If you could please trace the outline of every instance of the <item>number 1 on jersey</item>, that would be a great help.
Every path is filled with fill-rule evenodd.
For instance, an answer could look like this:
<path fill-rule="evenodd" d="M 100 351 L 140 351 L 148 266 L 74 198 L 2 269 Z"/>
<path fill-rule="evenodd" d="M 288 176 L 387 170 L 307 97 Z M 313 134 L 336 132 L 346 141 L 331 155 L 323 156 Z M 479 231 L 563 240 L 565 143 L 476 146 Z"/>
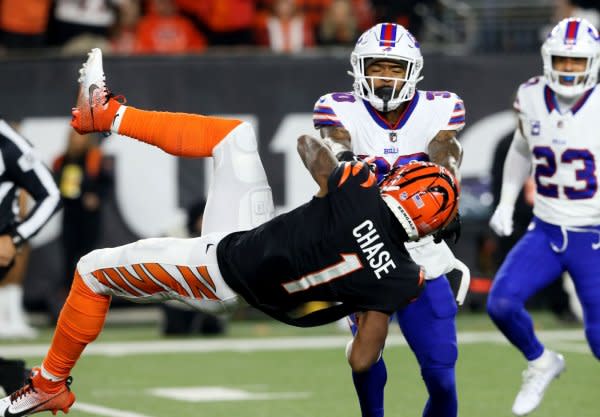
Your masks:
<path fill-rule="evenodd" d="M 307 290 L 318 285 L 327 283 L 361 269 L 364 268 L 358 256 L 354 253 L 350 254 L 341 254 L 342 261 L 315 272 L 310 273 L 296 280 L 281 284 L 287 292 L 291 294 Z"/>

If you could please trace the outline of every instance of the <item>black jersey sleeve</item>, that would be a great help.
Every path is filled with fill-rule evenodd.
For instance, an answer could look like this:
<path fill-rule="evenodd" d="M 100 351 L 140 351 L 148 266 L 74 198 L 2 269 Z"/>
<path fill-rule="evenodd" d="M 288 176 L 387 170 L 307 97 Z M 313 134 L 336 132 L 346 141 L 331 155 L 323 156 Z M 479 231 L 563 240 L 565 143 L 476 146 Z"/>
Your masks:
<path fill-rule="evenodd" d="M 375 174 L 372 172 L 367 164 L 361 161 L 341 162 L 332 173 L 328 180 L 328 188 L 330 193 L 349 188 L 359 186 L 366 189 L 377 186 L 377 182 Z"/>
<path fill-rule="evenodd" d="M 35 153 L 32 147 L 23 137 L 12 131 L 8 141 L 5 141 L 2 147 L 2 159 L 9 179 L 17 186 L 25 190 L 33 199 L 35 203 L 24 219 L 13 224 L 11 233 L 21 241 L 27 240 L 37 233 L 59 208 L 60 204 L 60 194 L 51 173 Z"/>

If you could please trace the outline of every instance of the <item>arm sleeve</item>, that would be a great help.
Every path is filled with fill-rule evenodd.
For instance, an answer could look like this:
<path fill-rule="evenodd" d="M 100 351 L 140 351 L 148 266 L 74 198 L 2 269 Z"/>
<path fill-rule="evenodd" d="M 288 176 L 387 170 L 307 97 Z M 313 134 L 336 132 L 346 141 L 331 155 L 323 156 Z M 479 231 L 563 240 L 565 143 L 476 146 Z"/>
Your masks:
<path fill-rule="evenodd" d="M 530 152 L 526 140 L 518 127 L 514 134 L 513 139 L 504 163 L 502 185 L 499 204 L 514 206 L 517 198 L 522 188 L 525 181 L 530 174 L 531 170 L 531 163 Z"/>
<path fill-rule="evenodd" d="M 18 235 L 19 240 L 28 240 L 41 229 L 58 209 L 60 205 L 60 194 L 50 171 L 35 154 L 32 147 L 23 139 L 18 146 L 13 143 L 6 147 L 3 152 L 4 161 L 7 170 L 13 182 L 19 187 L 24 189 L 36 202 L 23 221 L 14 223 L 13 228 L 13 235 Z"/>

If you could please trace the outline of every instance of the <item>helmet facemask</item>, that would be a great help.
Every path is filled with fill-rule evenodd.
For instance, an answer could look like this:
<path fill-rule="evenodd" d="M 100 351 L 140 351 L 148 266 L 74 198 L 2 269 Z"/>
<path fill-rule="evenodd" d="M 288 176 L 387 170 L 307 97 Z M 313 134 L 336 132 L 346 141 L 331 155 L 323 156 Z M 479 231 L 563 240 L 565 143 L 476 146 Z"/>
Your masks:
<path fill-rule="evenodd" d="M 370 102 L 373 107 L 380 111 L 385 112 L 391 111 L 397 109 L 401 103 L 411 100 L 416 92 L 416 83 L 422 79 L 419 75 L 422 68 L 422 60 L 384 56 L 363 56 L 353 53 L 351 57 L 351 62 L 353 69 L 351 74 L 354 78 L 354 91 L 357 96 Z M 401 63 L 405 65 L 405 73 L 404 77 L 392 77 L 370 76 L 366 75 L 367 67 L 376 61 L 383 61 Z M 375 80 L 392 80 L 393 84 L 375 89 Z"/>
<path fill-rule="evenodd" d="M 550 54 L 544 57 L 544 75 L 551 89 L 561 96 L 568 97 L 575 97 L 580 95 L 590 88 L 596 85 L 597 80 L 598 64 L 599 64 L 598 57 L 580 56 L 571 55 L 565 56 L 559 53 Z M 585 70 L 580 72 L 560 71 L 554 68 L 554 57 L 585 58 L 587 62 Z M 572 81 L 572 83 L 567 82 Z"/>

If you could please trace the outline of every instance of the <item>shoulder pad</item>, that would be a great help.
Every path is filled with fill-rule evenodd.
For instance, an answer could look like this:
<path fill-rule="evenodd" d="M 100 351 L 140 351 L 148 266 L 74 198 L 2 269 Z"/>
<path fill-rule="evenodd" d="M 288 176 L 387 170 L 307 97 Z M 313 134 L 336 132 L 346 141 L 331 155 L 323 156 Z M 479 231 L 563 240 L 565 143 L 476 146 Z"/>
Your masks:
<path fill-rule="evenodd" d="M 315 104 L 313 111 L 313 122 L 315 129 L 319 129 L 323 127 L 327 127 L 331 126 L 336 127 L 344 127 L 335 112 L 334 105 L 334 101 L 331 94 L 327 94 L 320 97 Z"/>
<path fill-rule="evenodd" d="M 466 111 L 463 100 L 459 96 L 452 92 L 444 91 L 424 91 L 423 94 L 426 100 L 435 103 L 437 109 L 436 111 L 440 116 L 440 130 L 460 130 L 465 126 L 466 116 Z"/>

